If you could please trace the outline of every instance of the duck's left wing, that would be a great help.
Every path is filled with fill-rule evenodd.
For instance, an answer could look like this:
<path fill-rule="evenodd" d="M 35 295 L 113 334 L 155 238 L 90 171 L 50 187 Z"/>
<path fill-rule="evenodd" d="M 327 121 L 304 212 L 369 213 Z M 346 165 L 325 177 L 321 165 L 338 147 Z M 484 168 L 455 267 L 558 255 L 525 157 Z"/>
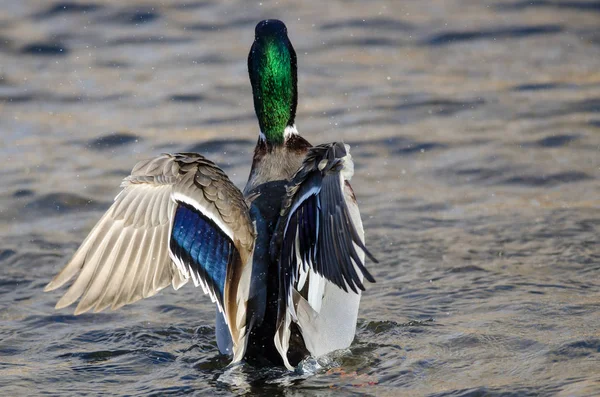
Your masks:
<path fill-rule="evenodd" d="M 353 173 L 353 165 L 347 144 L 337 143 L 318 145 L 310 149 L 301 167 L 295 175 L 287 189 L 287 194 L 282 207 L 277 233 L 272 245 L 272 255 L 279 256 L 282 292 L 288 299 L 291 295 L 290 288 L 296 280 L 300 265 L 305 271 L 312 270 L 345 291 L 351 290 L 355 293 L 365 289 L 357 270 L 370 282 L 376 282 L 358 256 L 354 243 L 373 261 L 378 262 L 365 246 L 356 229 L 346 202 L 344 190 Z"/>
<path fill-rule="evenodd" d="M 279 260 L 279 279 L 280 285 L 279 294 L 278 328 L 282 327 L 289 317 L 296 319 L 294 298 L 295 292 L 301 292 L 306 281 L 307 274 L 313 272 L 346 291 L 350 290 L 355 293 L 363 289 L 362 276 L 372 282 L 376 281 L 365 267 L 356 249 L 362 250 L 373 261 L 378 262 L 367 249 L 358 231 L 347 203 L 348 197 L 347 191 L 352 191 L 348 183 L 353 173 L 353 165 L 348 146 L 341 143 L 332 143 L 317 146 L 310 149 L 301 167 L 293 177 L 287 189 L 287 194 L 283 203 L 277 230 L 271 245 L 271 254 L 274 260 Z M 320 296 L 315 299 L 308 295 L 308 301 L 320 301 Z"/>

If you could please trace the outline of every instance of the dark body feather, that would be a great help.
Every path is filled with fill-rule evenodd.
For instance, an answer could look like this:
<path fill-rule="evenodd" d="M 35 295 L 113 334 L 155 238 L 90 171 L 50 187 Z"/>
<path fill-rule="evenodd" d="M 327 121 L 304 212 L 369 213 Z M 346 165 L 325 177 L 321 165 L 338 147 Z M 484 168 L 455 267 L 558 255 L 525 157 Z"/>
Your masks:
<path fill-rule="evenodd" d="M 257 289 L 264 288 L 264 302 L 260 302 L 257 306 L 264 306 L 264 314 L 260 320 L 253 324 L 247 346 L 246 359 L 256 364 L 282 365 L 282 359 L 275 347 L 273 337 L 275 333 L 278 309 L 279 287 L 279 265 L 277 260 L 272 260 L 268 250 L 278 222 L 282 203 L 286 193 L 286 185 L 300 166 L 311 145 L 307 140 L 298 135 L 291 135 L 283 145 L 273 145 L 263 140 L 259 140 L 255 148 L 252 168 L 244 193 L 247 198 L 255 197 L 251 204 L 251 216 L 259 228 L 261 224 L 263 229 L 258 233 L 253 260 L 253 278 L 256 273 L 260 273 L 261 283 L 253 282 L 253 287 Z M 308 354 L 299 331 L 294 325 L 291 337 L 288 358 L 294 365 Z"/>

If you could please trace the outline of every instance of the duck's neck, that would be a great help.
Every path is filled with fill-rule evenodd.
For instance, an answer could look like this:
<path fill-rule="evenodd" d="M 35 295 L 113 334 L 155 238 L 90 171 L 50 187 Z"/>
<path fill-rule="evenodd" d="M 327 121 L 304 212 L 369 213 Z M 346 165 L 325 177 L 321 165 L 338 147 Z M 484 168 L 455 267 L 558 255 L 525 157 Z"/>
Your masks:
<path fill-rule="evenodd" d="M 253 93 L 255 111 L 259 122 L 261 135 L 270 145 L 282 145 L 289 136 L 297 133 L 294 123 L 297 103 L 297 75 L 296 54 L 287 36 L 287 32 L 268 27 L 260 31 L 257 26 L 257 34 L 248 58 L 248 67 Z"/>

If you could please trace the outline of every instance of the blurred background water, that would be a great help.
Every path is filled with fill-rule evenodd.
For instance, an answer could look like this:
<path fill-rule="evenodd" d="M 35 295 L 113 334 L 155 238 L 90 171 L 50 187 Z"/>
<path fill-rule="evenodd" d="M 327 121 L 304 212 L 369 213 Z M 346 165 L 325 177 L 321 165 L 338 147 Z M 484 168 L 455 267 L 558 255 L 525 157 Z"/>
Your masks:
<path fill-rule="evenodd" d="M 2 1 L 0 8 L 0 386 L 1 395 L 74 394 L 160 395 L 244 393 L 278 395 L 424 395 L 445 396 L 600 395 L 600 376 L 600 1 L 518 0 L 352 1 L 259 2 L 202 0 L 145 1 Z M 177 292 L 167 289 L 155 297 L 114 312 L 74 317 L 71 310 L 53 311 L 61 291 L 44 294 L 41 289 L 66 262 L 119 190 L 119 183 L 137 161 L 163 152 L 198 151 L 221 165 L 239 187 L 245 184 L 258 131 L 245 62 L 256 23 L 265 17 L 285 20 L 299 59 L 298 130 L 314 144 L 342 139 L 351 145 L 356 168 L 353 184 L 362 210 L 368 244 L 381 263 L 368 265 L 377 280 L 364 293 L 356 339 L 351 348 L 319 363 L 305 362 L 305 370 L 291 375 L 280 369 L 228 368 L 214 341 L 214 307 L 201 291 L 188 286 Z"/>

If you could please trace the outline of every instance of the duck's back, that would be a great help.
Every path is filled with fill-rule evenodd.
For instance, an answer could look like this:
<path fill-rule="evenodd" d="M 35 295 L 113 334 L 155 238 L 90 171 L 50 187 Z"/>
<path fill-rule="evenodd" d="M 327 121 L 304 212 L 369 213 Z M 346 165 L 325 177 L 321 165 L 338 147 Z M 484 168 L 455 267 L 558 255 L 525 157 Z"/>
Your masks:
<path fill-rule="evenodd" d="M 279 287 L 278 262 L 271 260 L 269 248 L 274 231 L 279 219 L 282 201 L 286 193 L 286 185 L 301 165 L 306 153 L 312 145 L 299 135 L 294 135 L 282 145 L 270 145 L 260 138 L 256 146 L 249 178 L 243 194 L 251 203 L 251 216 L 256 225 L 257 236 L 253 258 L 252 291 L 250 295 L 255 297 L 249 306 L 250 315 L 253 319 L 246 354 L 246 359 L 260 363 L 266 359 L 266 363 L 282 364 L 281 356 L 276 350 L 273 338 L 276 332 Z M 297 362 L 308 354 L 298 330 L 293 328 L 292 332 L 288 357 L 291 362 Z M 226 324 L 217 322 L 217 334 L 220 335 L 227 332 Z"/>
<path fill-rule="evenodd" d="M 269 144 L 264 140 L 259 137 L 254 153 L 252 166 L 249 178 L 243 194 L 247 197 L 258 188 L 267 183 L 281 181 L 287 182 L 299 168 L 311 144 L 300 135 L 294 134 L 287 139 L 283 145 L 273 145 Z"/>

